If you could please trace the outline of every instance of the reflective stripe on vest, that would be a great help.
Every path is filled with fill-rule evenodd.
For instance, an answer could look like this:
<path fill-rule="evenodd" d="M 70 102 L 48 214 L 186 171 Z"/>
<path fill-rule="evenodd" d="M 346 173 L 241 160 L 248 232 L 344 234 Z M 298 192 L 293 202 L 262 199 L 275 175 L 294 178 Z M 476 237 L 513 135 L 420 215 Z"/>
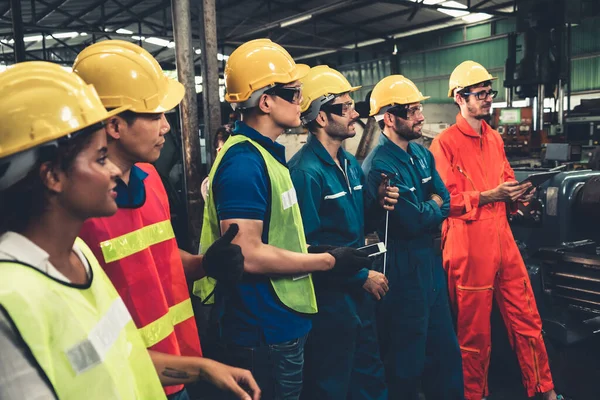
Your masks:
<path fill-rule="evenodd" d="M 104 261 L 103 268 L 125 303 L 144 341 L 150 350 L 172 355 L 195 356 L 202 356 L 198 332 L 190 303 L 189 292 L 180 254 L 170 221 L 170 212 L 168 198 L 160 177 L 152 164 L 135 164 L 149 175 L 144 179 L 145 203 L 137 208 L 119 208 L 116 214 L 109 217 L 88 219 L 82 227 L 81 236 L 90 246 L 99 259 Z M 183 390 L 183 385 L 165 386 L 167 395 Z"/>
<path fill-rule="evenodd" d="M 220 235 L 220 228 L 212 192 L 214 176 L 223 157 L 232 146 L 246 141 L 254 146 L 260 153 L 265 163 L 269 177 L 271 190 L 270 222 L 268 240 L 268 244 L 291 251 L 302 253 L 306 253 L 307 249 L 301 216 L 295 193 L 288 169 L 280 163 L 265 149 L 259 144 L 243 135 L 234 135 L 229 138 L 217 156 L 209 175 L 209 191 L 205 205 L 204 216 L 201 238 L 201 251 L 204 252 Z M 312 314 L 317 312 L 316 298 L 311 274 L 305 274 L 294 277 L 270 278 L 271 284 L 277 296 L 282 303 L 291 309 L 301 313 Z M 209 304 L 215 301 L 211 297 L 216 283 L 214 279 L 206 277 L 194 283 L 193 293 Z"/>
<path fill-rule="evenodd" d="M 134 254 L 156 244 L 175 238 L 174 232 L 170 220 L 160 222 L 156 223 L 118 237 L 101 242 L 100 246 L 106 263 L 113 262 Z"/>
<path fill-rule="evenodd" d="M 153 245 L 175 238 L 173 229 L 170 221 L 162 221 L 112 239 L 101 242 L 100 245 L 106 263 L 113 262 L 129 256 L 148 248 Z M 147 346 L 150 347 L 161 341 L 174 331 L 174 326 L 194 316 L 191 301 L 189 298 L 179 303 L 170 307 L 168 313 L 139 329 L 143 339 Z"/>
<path fill-rule="evenodd" d="M 194 316 L 192 306 L 191 299 L 187 299 L 169 308 L 169 312 L 162 317 L 138 329 L 147 347 L 151 347 L 165 338 L 174 331 L 174 326 Z"/>
<path fill-rule="evenodd" d="M 86 399 L 91 400 L 120 399 L 166 399 L 165 394 L 147 350 L 124 304 L 90 250 L 81 240 L 77 239 L 76 244 L 90 264 L 92 278 L 89 287 L 69 285 L 49 277 L 35 268 L 12 261 L 1 261 L 0 276 L 0 304 L 14 325 L 18 334 L 33 356 L 42 373 L 46 376 L 58 398 L 64 400 Z"/>

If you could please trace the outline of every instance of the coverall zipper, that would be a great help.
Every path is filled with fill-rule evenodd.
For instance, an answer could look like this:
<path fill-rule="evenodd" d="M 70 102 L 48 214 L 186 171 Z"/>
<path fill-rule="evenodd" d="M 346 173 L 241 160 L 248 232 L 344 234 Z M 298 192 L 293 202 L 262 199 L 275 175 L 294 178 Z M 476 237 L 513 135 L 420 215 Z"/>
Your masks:
<path fill-rule="evenodd" d="M 351 194 L 353 193 L 347 175 L 347 160 L 344 160 L 344 169 L 338 164 L 336 162 L 336 164 L 343 175 L 347 184 L 350 195 Z"/>
<path fill-rule="evenodd" d="M 494 219 L 496 227 L 496 231 L 498 239 L 499 250 L 500 250 L 499 254 L 500 258 L 499 262 L 499 270 L 502 264 L 502 248 L 500 230 L 498 224 L 498 211 L 496 205 L 497 204 L 493 204 L 494 215 Z M 479 141 L 480 143 L 480 155 L 482 166 L 485 166 L 485 161 L 483 155 L 483 138 L 481 133 L 480 135 Z M 484 172 L 486 187 L 490 187 L 488 179 L 487 168 L 484 167 Z"/>
<path fill-rule="evenodd" d="M 540 384 L 540 379 L 538 361 L 535 349 L 535 345 L 534 340 L 533 338 L 529 338 L 529 343 L 532 353 L 533 360 L 534 362 L 534 366 L 536 381 L 536 387 L 539 392 Z"/>
<path fill-rule="evenodd" d="M 456 166 L 456 167 L 459 172 L 463 175 L 464 175 L 467 180 L 471 183 L 473 191 L 474 190 L 476 190 L 475 186 L 473 182 L 469 176 L 465 173 L 459 165 Z"/>
<path fill-rule="evenodd" d="M 530 313 L 534 313 L 533 312 L 531 304 L 531 299 L 528 292 L 527 287 L 527 281 L 528 280 L 524 279 L 524 283 L 525 295 Z"/>

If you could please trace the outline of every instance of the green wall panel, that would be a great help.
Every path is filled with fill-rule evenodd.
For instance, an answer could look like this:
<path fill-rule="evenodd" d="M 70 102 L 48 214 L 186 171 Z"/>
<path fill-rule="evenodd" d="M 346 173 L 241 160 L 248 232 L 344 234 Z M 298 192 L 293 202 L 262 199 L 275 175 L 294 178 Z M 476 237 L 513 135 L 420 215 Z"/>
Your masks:
<path fill-rule="evenodd" d="M 572 69 L 571 73 L 572 81 L 572 91 L 575 92 L 577 91 L 594 90 L 600 89 L 600 57 L 594 57 L 592 58 L 588 58 L 576 60 L 572 60 Z"/>
<path fill-rule="evenodd" d="M 414 54 L 400 57 L 400 73 L 404 75 L 413 79 L 421 78 L 425 76 L 425 53 L 417 53 L 419 54 Z"/>
<path fill-rule="evenodd" d="M 466 40 L 472 40 L 485 38 L 491 36 L 491 23 L 482 24 L 468 27 L 466 29 Z"/>
<path fill-rule="evenodd" d="M 444 45 L 459 43 L 464 41 L 463 32 L 463 28 L 447 32 L 441 35 L 441 44 Z"/>
<path fill-rule="evenodd" d="M 505 34 L 509 33 L 516 32 L 516 20 L 512 18 L 507 18 L 509 19 L 504 19 L 496 21 L 495 22 L 495 34 L 499 35 L 501 34 Z"/>
<path fill-rule="evenodd" d="M 572 49 L 573 55 L 578 55 L 582 54 L 600 52 L 600 18 L 592 18 L 587 20 L 583 20 L 581 25 L 572 28 Z"/>

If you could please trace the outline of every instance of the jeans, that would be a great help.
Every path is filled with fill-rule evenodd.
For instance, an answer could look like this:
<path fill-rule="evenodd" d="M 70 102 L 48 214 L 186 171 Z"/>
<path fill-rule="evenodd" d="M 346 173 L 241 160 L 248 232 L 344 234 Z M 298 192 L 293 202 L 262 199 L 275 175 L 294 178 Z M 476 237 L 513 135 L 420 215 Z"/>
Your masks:
<path fill-rule="evenodd" d="M 261 400 L 298 400 L 302 389 L 302 371 L 304 363 L 304 347 L 307 335 L 293 340 L 276 344 L 265 344 L 255 347 L 244 347 L 232 345 L 220 345 L 216 356 L 217 360 L 229 365 L 250 370 L 262 391 Z M 222 394 L 221 399 L 231 399 L 235 398 Z"/>
<path fill-rule="evenodd" d="M 184 388 L 182 391 L 172 394 L 168 396 L 167 397 L 168 400 L 190 400 L 190 398 L 186 389 Z"/>

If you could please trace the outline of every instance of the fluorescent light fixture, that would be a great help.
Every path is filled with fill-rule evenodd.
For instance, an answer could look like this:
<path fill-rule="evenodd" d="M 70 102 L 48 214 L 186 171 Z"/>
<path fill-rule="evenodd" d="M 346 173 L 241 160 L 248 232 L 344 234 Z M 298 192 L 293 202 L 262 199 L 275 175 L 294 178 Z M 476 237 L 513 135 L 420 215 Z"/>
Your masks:
<path fill-rule="evenodd" d="M 59 39 L 68 38 L 73 38 L 79 36 L 79 33 L 77 32 L 62 32 L 60 33 L 53 33 L 50 35 L 46 36 L 46 39 L 50 39 L 55 38 Z"/>
<path fill-rule="evenodd" d="M 428 5 L 435 5 L 443 2 L 446 0 L 425 0 L 421 2 L 423 3 L 421 4 Z M 417 0 L 409 0 L 412 2 L 417 3 Z"/>
<path fill-rule="evenodd" d="M 197 55 L 201 54 L 201 49 L 195 49 L 195 54 L 199 54 Z"/>
<path fill-rule="evenodd" d="M 451 16 L 454 17 L 462 17 L 467 15 L 470 14 L 468 11 L 462 11 L 453 9 L 437 8 L 437 12 L 438 11 Z"/>
<path fill-rule="evenodd" d="M 133 39 L 138 41 L 142 40 L 140 41 L 145 41 L 146 39 L 146 37 L 142 36 L 133 35 L 132 38 Z"/>
<path fill-rule="evenodd" d="M 145 42 L 159 46 L 168 47 L 171 42 L 168 40 L 154 37 L 150 37 L 146 39 Z"/>
<path fill-rule="evenodd" d="M 455 1 L 447 1 L 440 4 L 440 6 L 445 7 L 449 7 L 453 8 L 464 9 L 466 10 L 468 7 L 465 5 Z"/>
<path fill-rule="evenodd" d="M 133 31 L 128 30 L 123 28 L 120 28 L 116 30 L 116 33 L 123 34 L 133 34 Z"/>
<path fill-rule="evenodd" d="M 432 25 L 426 27 L 408 31 L 400 33 L 393 35 L 393 39 L 396 39 L 415 35 L 441 29 L 464 24 L 464 21 L 458 20 L 453 20 L 449 22 L 440 24 Z"/>
<path fill-rule="evenodd" d="M 295 60 L 301 60 L 310 58 L 317 57 L 325 55 L 330 54 L 337 52 L 337 50 L 333 49 L 331 50 L 326 50 L 318 52 L 308 54 L 301 56 L 295 58 Z"/>
<path fill-rule="evenodd" d="M 23 38 L 23 41 L 26 42 L 34 42 L 39 41 L 43 39 L 43 36 L 41 35 L 36 35 L 32 36 L 27 36 Z"/>
<path fill-rule="evenodd" d="M 492 15 L 484 13 L 473 13 L 462 17 L 462 21 L 463 20 L 468 23 L 474 23 L 486 20 L 492 18 Z"/>
<path fill-rule="evenodd" d="M 82 32 L 78 34 L 81 36 L 85 36 L 89 35 L 85 32 Z"/>
<path fill-rule="evenodd" d="M 171 43 L 170 41 L 166 47 L 170 48 L 174 48 L 175 47 L 175 43 L 173 40 Z"/>
<path fill-rule="evenodd" d="M 459 9 L 467 9 L 466 5 L 459 3 L 455 1 L 447 1 L 440 4 L 441 8 L 437 8 L 437 11 L 441 12 L 454 17 L 463 17 L 471 13 L 467 11 L 456 10 Z M 442 8 L 444 7 L 453 7 L 451 8 Z"/>
<path fill-rule="evenodd" d="M 218 53 L 217 56 L 218 61 L 228 60 L 229 56 L 221 54 L 222 53 Z"/>
<path fill-rule="evenodd" d="M 377 39 L 373 39 L 357 43 L 356 45 L 352 45 L 344 46 L 345 48 L 350 49 L 363 47 L 372 45 L 384 42 L 387 40 L 383 38 L 375 38 Z"/>
<path fill-rule="evenodd" d="M 309 15 L 302 16 L 285 21 L 284 21 L 280 23 L 280 27 L 282 28 L 297 24 L 311 19 L 312 18 L 312 14 L 307 14 Z"/>

